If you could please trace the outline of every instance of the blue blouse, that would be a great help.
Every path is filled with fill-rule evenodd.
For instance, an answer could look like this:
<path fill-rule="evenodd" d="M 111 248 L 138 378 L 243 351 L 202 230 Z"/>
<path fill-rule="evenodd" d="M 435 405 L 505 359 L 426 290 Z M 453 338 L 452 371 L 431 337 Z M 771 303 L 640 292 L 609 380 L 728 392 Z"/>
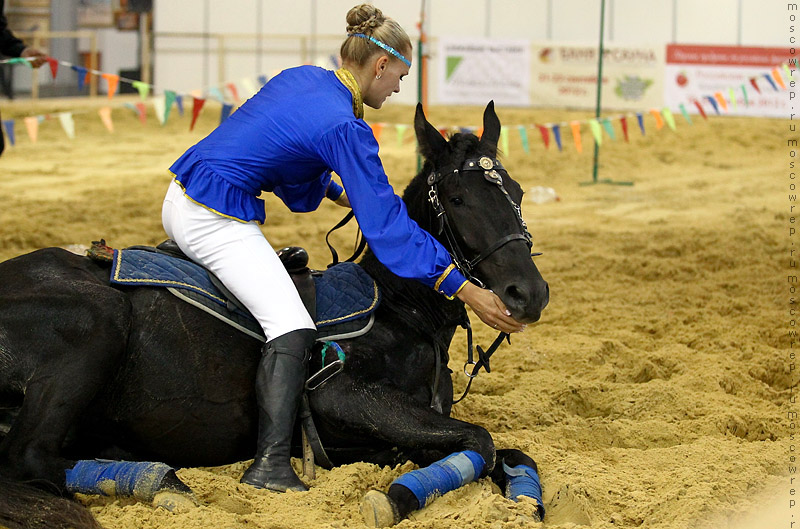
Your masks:
<path fill-rule="evenodd" d="M 453 266 L 449 253 L 440 243 L 408 217 L 404 202 L 397 196 L 389 183 L 378 154 L 379 147 L 369 126 L 353 114 L 353 95 L 332 71 L 312 66 L 303 66 L 286 70 L 275 77 L 205 138 L 186 151 L 170 168 L 189 198 L 215 212 L 244 222 L 255 221 L 263 223 L 266 217 L 264 201 L 258 198 L 262 191 L 273 192 L 294 212 L 306 212 L 316 210 L 325 195 L 336 199 L 341 193 L 341 188 L 331 180 L 331 171 L 335 171 L 340 177 L 364 237 L 377 258 L 394 273 L 402 277 L 416 279 L 449 297 L 454 296 L 468 280 Z"/>

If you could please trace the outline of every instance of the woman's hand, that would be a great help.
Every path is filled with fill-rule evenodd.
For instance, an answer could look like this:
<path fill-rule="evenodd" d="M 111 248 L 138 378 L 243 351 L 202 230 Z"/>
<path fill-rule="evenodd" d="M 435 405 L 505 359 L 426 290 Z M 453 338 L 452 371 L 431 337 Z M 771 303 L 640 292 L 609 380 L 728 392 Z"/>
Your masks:
<path fill-rule="evenodd" d="M 472 283 L 467 283 L 457 295 L 458 299 L 469 305 L 475 314 L 486 324 L 493 328 L 507 333 L 520 332 L 525 329 L 525 325 L 515 320 L 512 316 L 500 298 L 490 290 L 483 289 Z"/>

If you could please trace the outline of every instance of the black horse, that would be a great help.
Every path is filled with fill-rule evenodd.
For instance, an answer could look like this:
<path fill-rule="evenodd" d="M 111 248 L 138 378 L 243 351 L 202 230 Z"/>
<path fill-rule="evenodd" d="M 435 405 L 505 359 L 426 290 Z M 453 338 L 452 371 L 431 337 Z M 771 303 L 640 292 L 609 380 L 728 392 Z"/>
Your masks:
<path fill-rule="evenodd" d="M 261 343 L 156 287 L 110 287 L 108 265 L 50 247 L 0 263 L 0 418 L 7 430 L 0 444 L 0 474 L 8 479 L 51 484 L 64 491 L 66 471 L 80 460 L 119 454 L 133 460 L 161 461 L 177 467 L 221 465 L 253 457 L 257 425 L 254 380 Z M 447 350 L 454 333 L 467 317 L 463 303 L 446 298 L 419 283 L 392 275 L 368 250 L 360 264 L 379 284 L 383 296 L 372 329 L 364 336 L 338 341 L 346 356 L 344 370 L 308 396 L 320 438 L 334 465 L 360 460 L 386 464 L 409 460 L 426 466 L 456 451 L 475 451 L 487 463 L 482 472 L 503 485 L 505 477 L 498 462 L 536 467 L 532 459 L 518 450 L 495 451 L 493 440 L 485 428 L 449 417 L 454 391 L 447 367 Z M 404 192 L 410 217 L 445 244 L 468 276 L 496 292 L 519 322 L 536 322 L 549 299 L 549 289 L 530 257 L 530 237 L 519 210 L 523 192 L 496 160 L 500 124 L 491 102 L 484 113 L 484 133 L 480 140 L 472 134 L 456 133 L 448 142 L 427 121 L 419 106 L 414 127 L 426 165 Z M 423 505 L 402 487 L 389 492 L 394 522 Z M 312 372 L 321 366 L 319 347 L 311 361 Z"/>

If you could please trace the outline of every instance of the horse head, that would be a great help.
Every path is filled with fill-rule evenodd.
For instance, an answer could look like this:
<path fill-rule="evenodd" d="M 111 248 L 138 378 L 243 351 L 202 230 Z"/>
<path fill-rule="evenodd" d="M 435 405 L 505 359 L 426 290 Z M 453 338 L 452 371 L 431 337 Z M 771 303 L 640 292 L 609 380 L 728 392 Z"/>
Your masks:
<path fill-rule="evenodd" d="M 532 241 L 520 209 L 523 192 L 519 184 L 511 178 L 497 158 L 497 142 L 502 128 L 491 101 L 484 111 L 483 135 L 480 139 L 470 133 L 456 133 L 448 141 L 427 121 L 421 105 L 416 106 L 415 129 L 420 151 L 426 161 L 416 183 L 428 192 L 427 212 L 409 210 L 410 214 L 448 249 L 457 267 L 468 279 L 495 292 L 519 322 L 528 323 L 537 321 L 549 299 L 549 288 L 531 258 Z"/>

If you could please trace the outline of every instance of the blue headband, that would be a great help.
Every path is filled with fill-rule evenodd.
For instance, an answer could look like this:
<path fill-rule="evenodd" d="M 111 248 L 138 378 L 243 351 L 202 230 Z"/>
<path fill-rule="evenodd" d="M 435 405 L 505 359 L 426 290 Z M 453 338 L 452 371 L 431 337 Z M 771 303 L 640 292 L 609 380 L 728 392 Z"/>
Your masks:
<path fill-rule="evenodd" d="M 400 60 L 410 68 L 411 66 L 411 62 L 401 54 L 393 48 L 371 36 L 366 35 L 361 33 L 352 33 L 347 36 L 361 37 L 370 41 L 381 48 L 385 50 Z"/>

